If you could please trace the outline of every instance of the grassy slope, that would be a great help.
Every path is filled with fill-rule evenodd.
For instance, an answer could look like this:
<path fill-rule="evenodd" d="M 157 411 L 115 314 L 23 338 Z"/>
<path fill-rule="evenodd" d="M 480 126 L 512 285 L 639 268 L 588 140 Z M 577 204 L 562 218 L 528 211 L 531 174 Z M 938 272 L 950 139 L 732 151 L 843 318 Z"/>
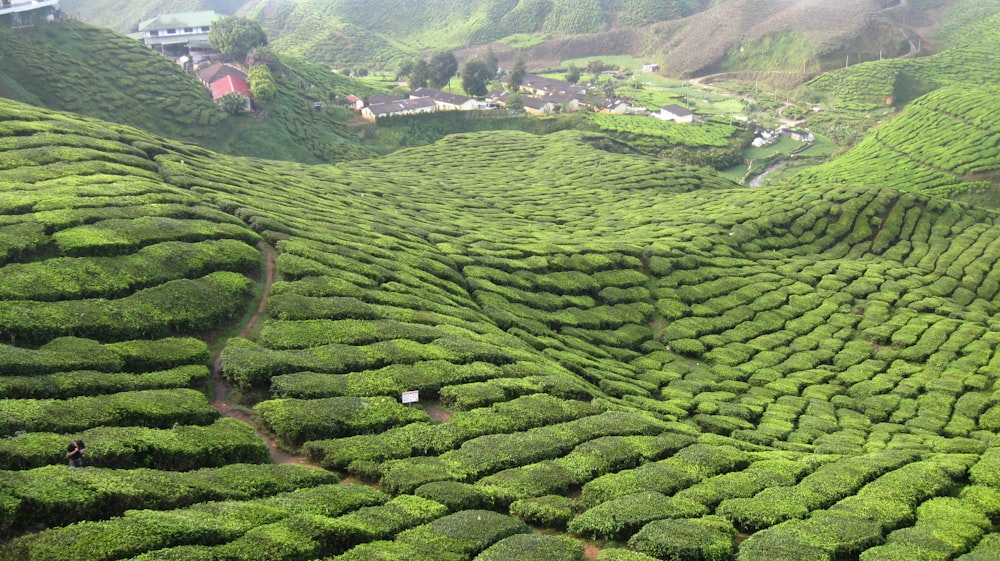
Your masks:
<path fill-rule="evenodd" d="M 246 115 L 230 117 L 213 104 L 201 83 L 167 59 L 125 37 L 98 27 L 68 22 L 26 30 L 0 30 L 0 41 L 5 55 L 0 61 L 0 94 L 15 99 L 131 125 L 174 138 L 200 143 L 213 149 L 244 156 L 316 163 L 370 156 L 371 152 L 359 147 L 354 124 L 356 116 L 330 100 L 352 93 L 365 97 L 379 90 L 299 60 L 285 59 L 276 77 L 279 84 L 279 96 L 269 109 L 267 119 L 260 121 Z M 323 112 L 313 112 L 312 101 L 322 101 L 328 105 Z"/>
<path fill-rule="evenodd" d="M 375 2 L 300 0 L 280 5 L 264 1 L 252 3 L 246 11 L 262 21 L 276 49 L 335 67 L 366 65 L 391 68 L 425 50 L 457 48 L 488 43 L 516 33 L 542 33 L 550 35 L 565 35 L 602 32 L 611 29 L 632 29 L 657 21 L 676 18 L 703 9 L 705 3 L 697 0 L 658 2 L 626 0 L 611 4 L 562 0 L 491 0 L 473 3 L 454 0 L 436 0 L 417 4 L 400 0 L 380 0 Z M 375 18 L 369 16 L 373 13 L 385 15 Z"/>
<path fill-rule="evenodd" d="M 4 101 L 0 105 L 3 145 L 4 255 L 8 263 L 44 263 L 70 242 L 109 243 L 71 226 L 118 213 L 124 218 L 109 233 L 127 230 L 130 219 L 167 210 L 161 205 L 139 205 L 141 190 L 179 202 L 177 219 L 194 212 L 228 214 L 277 246 L 282 282 L 273 287 L 267 322 L 258 340 L 232 342 L 223 357 L 227 377 L 305 400 L 269 400 L 257 410 L 281 437 L 309 445 L 317 460 L 339 470 L 381 479 L 383 492 L 422 494 L 461 510 L 483 505 L 506 514 L 511 500 L 551 494 L 581 497 L 561 504 L 573 532 L 622 545 L 651 519 L 717 513 L 714 527 L 753 534 L 741 546 L 740 560 L 774 559 L 774 542 L 789 560 L 859 554 L 906 557 L 907 547 L 926 547 L 955 556 L 976 545 L 997 513 L 995 431 L 1000 425 L 995 389 L 1000 331 L 1000 218 L 997 214 L 880 186 L 741 189 L 703 170 L 592 149 L 581 132 L 540 136 L 510 131 L 459 135 L 379 159 L 315 167 L 226 157 L 131 130 Z M 488 513 L 467 511 L 472 520 L 490 519 L 489 528 L 461 523 L 426 502 L 406 516 L 329 520 L 381 499 L 339 502 L 301 494 L 266 503 L 217 504 L 169 514 L 133 513 L 121 520 L 52 529 L 15 540 L 0 555 L 10 560 L 28 552 L 115 559 L 173 546 L 155 558 L 313 558 L 337 554 L 359 542 L 387 539 L 364 547 L 397 551 L 395 558 L 469 558 L 503 536 Z M 420 388 L 423 401 L 440 398 L 457 416 L 437 428 L 419 422 L 379 437 L 387 425 L 369 424 L 402 390 Z M 16 516 L 19 495 L 71 507 L 108 484 L 97 472 L 69 496 L 42 487 L 0 486 L 6 516 Z M 40 338 L 7 310 L 4 339 Z M 980 517 L 958 531 L 934 509 L 943 507 Z M 912 545 L 906 536 L 955 532 L 955 538 Z M 456 481 L 452 487 L 418 487 L 424 481 Z M 440 522 L 402 534 L 401 529 L 437 518 Z M 94 196 L 123 194 L 107 207 Z M 460 413 L 495 403 L 501 409 Z M 92 462 L 107 461 L 96 445 Z M 819 511 L 835 504 L 836 517 Z M 522 411 L 504 418 L 503 407 Z"/>
<path fill-rule="evenodd" d="M 796 180 L 800 184 L 834 183 L 887 185 L 902 190 L 933 190 L 943 194 L 953 191 L 985 190 L 986 200 L 994 207 L 997 196 L 987 194 L 1000 186 L 1000 124 L 995 115 L 996 88 L 977 88 L 963 85 L 942 88 L 911 103 L 893 120 L 879 128 L 846 154 L 829 163 L 802 173 Z"/>
<path fill-rule="evenodd" d="M 244 0 L 163 0 L 132 2 L 124 2 L 112 0 L 64 0 L 60 4 L 62 10 L 69 15 L 92 24 L 127 33 L 136 31 L 138 23 L 162 14 L 212 10 L 225 15 L 232 15 L 248 1 Z"/>
<path fill-rule="evenodd" d="M 808 86 L 831 93 L 835 106 L 857 110 L 869 110 L 889 103 L 902 106 L 922 94 L 944 85 L 957 84 L 987 85 L 997 83 L 998 77 L 992 58 L 1000 45 L 1000 6 L 993 6 L 980 20 L 962 27 L 962 34 L 956 34 L 947 41 L 948 48 L 934 55 L 915 59 L 878 61 L 869 62 L 825 74 L 809 82 Z"/>

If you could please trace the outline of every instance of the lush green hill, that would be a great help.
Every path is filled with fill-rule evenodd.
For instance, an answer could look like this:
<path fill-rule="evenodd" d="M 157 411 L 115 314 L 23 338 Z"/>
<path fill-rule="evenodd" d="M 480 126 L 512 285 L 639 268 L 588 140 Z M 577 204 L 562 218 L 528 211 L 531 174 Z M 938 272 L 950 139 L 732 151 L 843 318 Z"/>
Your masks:
<path fill-rule="evenodd" d="M 601 560 L 667 558 L 698 548 L 719 559 L 738 549 L 739 561 L 996 558 L 995 522 L 1000 514 L 1000 403 L 996 391 L 1000 321 L 1000 214 L 879 185 L 741 189 L 702 169 L 596 150 L 593 135 L 566 131 L 545 136 L 516 132 L 470 133 L 374 159 L 316 167 L 229 157 L 119 126 L 0 100 L 0 393 L 0 524 L 6 535 L 0 559 L 526 559 L 580 560 L 584 541 L 601 543 Z M 220 360 L 224 376 L 260 400 L 253 409 L 264 429 L 329 469 L 266 465 L 266 447 L 241 420 L 220 419 L 199 389 L 207 375 L 207 347 L 190 336 L 215 336 L 259 295 L 257 240 L 276 250 L 277 282 L 270 287 L 262 330 L 228 342 Z M 67 441 L 79 435 L 88 443 L 89 468 L 70 470 L 61 465 Z M 335 472 L 380 483 L 337 485 Z M 419 389 L 420 403 L 403 407 L 400 392 Z"/>
<path fill-rule="evenodd" d="M 993 57 L 1000 47 L 1000 7 L 993 7 L 993 11 L 980 20 L 962 27 L 962 34 L 956 34 L 947 42 L 948 48 L 934 55 L 920 58 L 868 62 L 842 69 L 820 76 L 808 83 L 810 87 L 831 93 L 834 105 L 842 108 L 864 111 L 888 104 L 904 105 L 918 96 L 945 85 L 955 84 L 982 85 L 997 84 L 1000 80 Z"/>
<path fill-rule="evenodd" d="M 224 15 L 234 15 L 248 0 L 152 0 L 132 1 L 110 0 L 61 0 L 60 7 L 66 14 L 92 24 L 112 29 L 124 33 L 135 31 L 139 23 L 162 14 L 212 10 Z"/>
<path fill-rule="evenodd" d="M 998 88 L 978 88 L 965 85 L 946 87 L 920 98 L 907 106 L 900 115 L 875 131 L 847 153 L 831 162 L 801 173 L 795 180 L 800 184 L 831 183 L 880 185 L 889 186 L 905 191 L 932 191 L 938 194 L 970 197 L 977 193 L 979 201 L 995 206 L 999 201 L 995 192 L 1000 186 L 1000 120 L 997 115 Z"/>
<path fill-rule="evenodd" d="M 359 146 L 356 115 L 340 105 L 339 99 L 351 93 L 365 97 L 380 90 L 303 61 L 281 57 L 275 65 L 279 96 L 267 109 L 267 119 L 259 120 L 249 115 L 229 116 L 213 103 L 202 84 L 175 64 L 134 41 L 108 30 L 73 21 L 20 30 L 0 29 L 0 96 L 135 126 L 165 136 L 198 143 L 223 152 L 246 156 L 316 163 L 371 156 L 372 152 Z M 324 111 L 316 112 L 312 103 L 318 101 L 325 105 Z"/>
<path fill-rule="evenodd" d="M 613 29 L 635 29 L 657 21 L 681 17 L 703 9 L 709 3 L 703 0 L 674 0 L 654 2 L 647 0 L 617 0 L 610 2 L 567 0 L 486 0 L 478 3 L 459 0 L 435 0 L 417 3 L 401 0 L 360 1 L 356 0 L 297 0 L 283 4 L 260 0 L 249 4 L 245 11 L 261 21 L 277 50 L 338 68 L 356 65 L 393 68 L 428 49 L 451 49 L 489 43 L 518 33 L 535 33 L 554 36 L 597 33 Z"/>

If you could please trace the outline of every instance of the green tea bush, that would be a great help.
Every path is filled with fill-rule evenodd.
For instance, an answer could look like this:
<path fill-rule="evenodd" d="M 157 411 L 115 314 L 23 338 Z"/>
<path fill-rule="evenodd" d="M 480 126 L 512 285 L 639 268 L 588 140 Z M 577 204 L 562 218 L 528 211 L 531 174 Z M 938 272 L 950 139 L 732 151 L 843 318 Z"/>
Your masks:
<path fill-rule="evenodd" d="M 420 551 L 431 552 L 437 555 L 453 553 L 469 558 L 473 557 L 504 538 L 517 534 L 529 533 L 529 529 L 519 520 L 495 512 L 482 510 L 465 510 L 442 517 L 430 523 L 401 532 L 396 537 L 396 541 L 410 545 Z"/>
<path fill-rule="evenodd" d="M 338 437 L 367 432 L 378 432 L 388 428 L 413 422 L 426 421 L 430 418 L 424 411 L 401 404 L 395 399 L 384 397 L 363 398 L 349 397 L 335 397 L 315 400 L 283 399 L 269 400 L 256 405 L 254 409 L 275 432 L 278 436 L 289 443 L 300 444 L 308 440 Z"/>
<path fill-rule="evenodd" d="M 142 468 L 123 470 L 92 468 L 85 470 L 67 470 L 60 466 L 50 466 L 28 470 L 0 472 L 0 489 L 20 501 L 9 528 L 16 531 L 26 530 L 37 524 L 59 526 L 83 520 L 96 520 L 124 514 L 126 510 L 147 508 L 163 510 L 182 507 L 193 503 L 214 500 L 247 500 L 306 487 L 337 482 L 336 474 L 296 465 L 273 465 L 231 464 L 223 467 L 183 472 L 172 472 Z"/>
<path fill-rule="evenodd" d="M 0 434 L 11 435 L 19 431 L 45 431 L 72 432 L 103 425 L 120 426 L 134 425 L 164 428 L 177 424 L 211 424 L 220 414 L 210 406 L 202 393 L 191 389 L 167 389 L 127 392 L 91 397 L 77 397 L 64 400 L 0 400 Z"/>
<path fill-rule="evenodd" d="M 601 539 L 622 540 L 636 532 L 651 521 L 669 518 L 691 518 L 708 514 L 708 509 L 699 503 L 689 500 L 671 497 L 652 491 L 646 491 L 624 496 L 598 505 L 573 518 L 568 527 L 569 532 Z"/>
<path fill-rule="evenodd" d="M 157 429 L 141 427 L 99 427 L 72 434 L 31 432 L 0 440 L 0 469 L 26 469 L 65 462 L 66 443 L 77 438 L 84 440 L 87 445 L 86 464 L 102 467 L 126 469 L 138 467 L 152 467 L 165 470 L 185 471 L 205 467 L 217 467 L 232 463 L 264 463 L 270 458 L 268 448 L 247 424 L 234 419 L 222 418 L 207 426 L 178 425 L 168 429 Z"/>
<path fill-rule="evenodd" d="M 707 516 L 700 518 L 656 520 L 646 525 L 629 539 L 629 545 L 636 550 L 659 559 L 672 559 L 680 561 L 728 561 L 735 551 L 733 542 L 736 532 L 730 523 L 723 518 L 715 516 Z"/>
<path fill-rule="evenodd" d="M 414 490 L 414 495 L 428 499 L 445 506 L 451 512 L 474 509 L 491 509 L 495 502 L 492 494 L 484 487 L 452 481 L 439 481 L 425 484 L 418 487 Z"/>
<path fill-rule="evenodd" d="M 0 377 L 0 393 L 10 398 L 33 399 L 53 398 L 57 399 L 140 390 L 163 389 L 190 386 L 208 380 L 210 373 L 206 366 L 183 366 L 169 370 L 139 374 L 114 374 L 92 371 L 78 371 L 39 376 L 23 377 Z"/>
<path fill-rule="evenodd" d="M 544 496 L 517 500 L 510 505 L 510 514 L 518 517 L 530 524 L 558 530 L 565 530 L 568 524 L 572 520 L 574 513 L 574 503 L 572 499 L 559 495 L 548 495 Z"/>
<path fill-rule="evenodd" d="M 503 561 L 513 559 L 528 561 L 584 561 L 584 548 L 582 543 L 571 538 L 534 533 L 512 535 L 494 544 L 475 557 L 473 561 Z"/>

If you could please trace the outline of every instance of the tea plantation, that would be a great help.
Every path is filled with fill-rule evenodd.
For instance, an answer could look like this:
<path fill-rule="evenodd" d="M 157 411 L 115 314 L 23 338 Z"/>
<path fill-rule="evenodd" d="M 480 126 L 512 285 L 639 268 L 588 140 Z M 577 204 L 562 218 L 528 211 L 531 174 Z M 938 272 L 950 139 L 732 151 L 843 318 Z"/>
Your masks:
<path fill-rule="evenodd" d="M 1000 217 L 995 212 L 900 188 L 820 177 L 792 188 L 741 188 L 708 170 L 595 149 L 596 133 L 564 131 L 541 136 L 515 131 L 461 134 L 379 158 L 315 167 L 225 156 L 121 126 L 0 100 L 0 481 L 0 559 L 191 560 L 584 560 L 731 560 L 981 560 L 1000 556 L 1000 389 L 995 384 L 1000 367 Z M 261 262 L 272 247 L 278 254 L 261 329 L 228 340 L 220 354 L 221 373 L 247 400 L 255 425 L 220 415 L 210 389 L 210 345 L 253 310 L 264 286 Z M 905 119 L 938 118 L 941 130 L 994 130 L 995 118 L 967 103 L 954 124 L 933 108 L 936 99 L 962 95 L 948 90 L 913 107 Z M 318 465 L 273 464 L 263 433 Z M 86 441 L 86 468 L 65 467 L 65 446 L 75 437 Z M 975 165 L 975 157 L 946 168 L 913 138 L 898 146 L 946 170 Z M 420 403 L 401 405 L 400 392 L 415 390 Z"/>

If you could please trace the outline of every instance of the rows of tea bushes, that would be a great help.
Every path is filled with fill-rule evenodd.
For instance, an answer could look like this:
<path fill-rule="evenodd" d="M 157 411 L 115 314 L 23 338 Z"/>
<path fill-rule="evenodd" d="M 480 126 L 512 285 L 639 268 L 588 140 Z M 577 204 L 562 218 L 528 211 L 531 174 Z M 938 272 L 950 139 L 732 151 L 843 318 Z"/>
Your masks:
<path fill-rule="evenodd" d="M 695 147 L 709 146 L 720 147 L 728 146 L 732 138 L 738 129 L 733 126 L 714 123 L 700 124 L 696 126 L 646 117 L 597 113 L 587 115 L 602 131 L 621 134 L 631 138 L 652 137 L 663 140 L 667 143 Z"/>
<path fill-rule="evenodd" d="M 992 552 L 1000 476 L 995 432 L 1000 425 L 1000 394 L 996 393 L 1000 239 L 996 213 L 918 193 L 862 184 L 743 189 L 700 168 L 598 150 L 595 133 L 563 132 L 542 136 L 513 132 L 462 134 L 375 160 L 316 167 L 243 160 L 145 141 L 154 155 L 145 180 L 180 190 L 277 249 L 276 272 L 260 330 L 229 341 L 221 356 L 222 375 L 256 398 L 253 411 L 261 429 L 330 470 L 378 485 L 321 485 L 321 476 L 253 495 L 200 495 L 133 511 L 130 493 L 101 495 L 124 508 L 60 521 L 40 532 L 18 527 L 0 550 L 0 559 L 91 557 L 103 559 L 493 559 L 520 555 L 579 560 L 583 541 L 601 541 L 603 559 L 839 559 L 955 558 Z M 70 426 L 127 394 L 161 396 L 163 418 L 172 402 L 208 412 L 205 399 L 186 388 L 109 391 L 114 383 L 205 363 L 203 359 L 153 360 L 158 346 L 129 336 L 90 340 L 62 336 L 27 346 L 0 346 L 0 358 L 47 389 L 78 380 L 86 396 L 67 391 L 43 399 L 9 398 L 2 403 L 26 429 L 59 420 L 63 425 L 0 440 L 2 467 L 11 471 L 61 470 L 66 442 L 78 436 L 87 440 L 94 479 L 124 477 L 131 466 L 173 472 L 266 461 L 267 448 L 244 422 L 214 417 L 157 426 Z M 8 235 L 8 263 L 28 264 L 54 258 L 58 245 L 29 241 L 109 218 L 73 223 L 54 220 L 21 245 Z M 58 499 L 36 478 L 22 494 L 0 499 L 9 521 L 29 496 L 96 506 L 93 494 Z M 7 127 L 28 131 L 29 109 L 5 103 Z M 157 412 L 138 398 L 119 411 L 135 416 Z M 70 416 L 57 407 L 84 403 L 94 411 Z M 965 122 L 991 123 L 970 104 Z M 401 393 L 419 389 L 419 402 L 403 405 Z M 11 167 L 7 172 L 30 179 L 28 167 Z M 181 343 L 160 352 L 186 357 Z M 71 259 L 119 258 L 83 253 Z M 43 175 L 63 169 L 36 166 Z"/>
<path fill-rule="evenodd" d="M 918 95 L 937 88 L 951 85 L 969 87 L 997 84 L 996 74 L 988 62 L 989 54 L 995 50 L 1000 40 L 1000 35 L 997 31 L 1000 14 L 996 14 L 994 8 L 986 8 L 994 12 L 973 23 L 962 26 L 962 33 L 954 35 L 948 47 L 933 55 L 919 58 L 882 60 L 858 64 L 823 74 L 807 84 L 834 95 L 834 106 L 849 110 L 868 111 L 887 104 L 906 104 Z"/>
<path fill-rule="evenodd" d="M 996 90 L 955 86 L 940 89 L 913 102 L 892 122 L 878 129 L 845 155 L 829 163 L 805 171 L 796 178 L 796 182 L 813 183 L 879 184 L 902 190 L 926 190 L 957 186 L 987 178 L 1000 168 L 1000 124 L 989 108 L 989 101 L 995 98 Z"/>

